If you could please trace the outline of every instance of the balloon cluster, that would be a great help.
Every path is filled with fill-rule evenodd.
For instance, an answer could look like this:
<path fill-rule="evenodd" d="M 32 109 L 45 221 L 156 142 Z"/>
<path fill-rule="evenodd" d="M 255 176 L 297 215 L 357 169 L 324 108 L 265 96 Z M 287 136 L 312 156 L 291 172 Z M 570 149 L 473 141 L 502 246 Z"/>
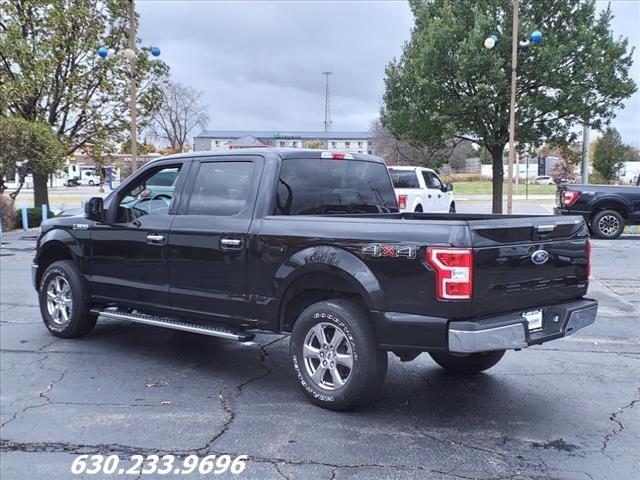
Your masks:
<path fill-rule="evenodd" d="M 113 52 L 104 46 L 102 46 L 97 49 L 97 53 L 100 58 L 105 59 L 109 54 L 113 54 Z M 123 56 L 129 60 L 135 59 L 136 55 L 135 50 L 127 48 L 122 51 Z M 152 56 L 156 57 L 160 56 L 161 52 L 160 48 L 154 46 L 148 49 Z"/>
<path fill-rule="evenodd" d="M 539 30 L 535 30 L 530 34 L 528 39 L 520 41 L 519 43 L 521 47 L 525 47 L 532 43 L 535 45 L 540 44 L 543 38 L 543 34 Z M 500 41 L 500 36 L 496 34 L 492 34 L 484 40 L 484 44 L 485 48 L 490 49 L 494 48 L 496 44 Z"/>

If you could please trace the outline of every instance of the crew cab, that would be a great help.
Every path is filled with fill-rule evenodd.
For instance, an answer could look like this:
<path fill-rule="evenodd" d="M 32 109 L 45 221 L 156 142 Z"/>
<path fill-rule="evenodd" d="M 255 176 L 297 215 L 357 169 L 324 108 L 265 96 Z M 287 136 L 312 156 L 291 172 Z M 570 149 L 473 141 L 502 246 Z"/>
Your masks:
<path fill-rule="evenodd" d="M 556 194 L 556 203 L 555 214 L 560 215 L 581 215 L 588 224 L 592 234 L 597 238 L 610 239 L 615 239 L 623 233 L 625 225 L 640 225 L 640 186 L 585 185 L 563 184 L 558 186 Z"/>
<path fill-rule="evenodd" d="M 422 212 L 445 213 L 455 213 L 455 202 L 452 185 L 443 183 L 435 171 L 424 167 L 402 166 L 388 167 L 396 192 L 398 205 L 400 212 Z"/>
<path fill-rule="evenodd" d="M 65 338 L 79 337 L 92 331 L 99 316 L 247 342 L 258 332 L 290 333 L 290 359 L 297 382 L 311 401 L 326 408 L 342 409 L 373 400 L 385 377 L 389 351 L 406 362 L 427 351 L 438 364 L 452 373 L 478 373 L 495 365 L 508 350 L 517 350 L 561 338 L 595 322 L 597 302 L 586 297 L 589 279 L 590 253 L 587 227 L 582 217 L 463 215 L 399 212 L 390 176 L 382 160 L 371 155 L 313 150 L 250 149 L 173 155 L 149 162 L 105 198 L 91 198 L 83 216 L 56 217 L 43 222 L 32 270 L 44 324 L 53 335 Z M 159 177 L 176 178 L 159 193 L 148 194 Z"/>

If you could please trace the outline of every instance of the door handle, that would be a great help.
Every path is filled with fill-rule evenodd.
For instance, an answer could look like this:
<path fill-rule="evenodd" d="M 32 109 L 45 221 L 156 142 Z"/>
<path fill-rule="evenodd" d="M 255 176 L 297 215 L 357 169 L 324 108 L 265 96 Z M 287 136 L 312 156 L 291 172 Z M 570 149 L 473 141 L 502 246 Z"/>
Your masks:
<path fill-rule="evenodd" d="M 432 195 L 430 194 L 428 194 L 428 198 L 432 198 Z"/>
<path fill-rule="evenodd" d="M 163 244 L 165 241 L 165 236 L 161 234 L 148 234 L 146 238 L 147 239 L 147 243 L 154 244 Z"/>
<path fill-rule="evenodd" d="M 441 198 L 441 194 L 438 194 L 438 198 Z"/>
<path fill-rule="evenodd" d="M 242 240 L 239 239 L 223 238 L 220 241 L 221 247 L 222 249 L 226 249 L 230 250 L 235 249 L 240 249 L 242 246 Z"/>

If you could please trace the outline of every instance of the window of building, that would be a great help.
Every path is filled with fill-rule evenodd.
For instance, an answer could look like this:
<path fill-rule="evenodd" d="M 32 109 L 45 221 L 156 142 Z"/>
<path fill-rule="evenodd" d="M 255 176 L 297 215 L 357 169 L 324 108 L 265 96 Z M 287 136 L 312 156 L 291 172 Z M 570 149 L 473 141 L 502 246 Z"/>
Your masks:
<path fill-rule="evenodd" d="M 350 143 L 349 141 L 345 141 L 345 148 L 350 148 Z"/>
<path fill-rule="evenodd" d="M 280 147 L 284 147 L 286 146 L 286 142 L 284 141 L 279 141 L 279 145 Z"/>
<path fill-rule="evenodd" d="M 337 142 L 333 141 L 331 143 L 332 148 L 337 148 Z"/>
<path fill-rule="evenodd" d="M 293 141 L 292 144 L 292 145 L 295 149 L 296 147 L 297 149 L 298 143 L 297 141 Z"/>
<path fill-rule="evenodd" d="M 363 145 L 363 142 L 361 141 L 358 142 L 358 146 L 360 149 Z"/>
<path fill-rule="evenodd" d="M 205 215 L 228 216 L 237 214 L 245 208 L 248 196 L 253 170 L 253 162 L 237 162 L 225 161 L 201 163 L 196 179 L 188 206 L 188 215 Z"/>

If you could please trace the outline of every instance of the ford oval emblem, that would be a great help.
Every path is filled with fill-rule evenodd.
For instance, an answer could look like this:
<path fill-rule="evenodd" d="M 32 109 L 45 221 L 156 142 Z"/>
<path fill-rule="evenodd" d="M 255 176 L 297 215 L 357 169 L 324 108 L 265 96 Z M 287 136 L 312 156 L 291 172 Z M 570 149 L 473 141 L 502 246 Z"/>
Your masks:
<path fill-rule="evenodd" d="M 531 256 L 531 260 L 534 264 L 539 265 L 545 264 L 548 260 L 549 258 L 549 254 L 547 251 L 543 250 L 536 250 Z"/>

